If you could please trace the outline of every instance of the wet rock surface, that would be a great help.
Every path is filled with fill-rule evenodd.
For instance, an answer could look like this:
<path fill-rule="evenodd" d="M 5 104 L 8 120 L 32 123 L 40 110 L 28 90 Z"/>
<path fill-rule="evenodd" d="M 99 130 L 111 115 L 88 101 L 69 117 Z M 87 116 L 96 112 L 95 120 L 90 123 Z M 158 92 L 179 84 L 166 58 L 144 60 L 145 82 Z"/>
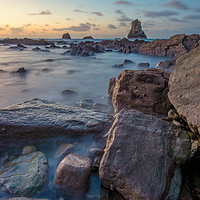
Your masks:
<path fill-rule="evenodd" d="M 105 124 L 109 123 L 109 119 L 106 114 L 94 112 L 86 109 L 80 109 L 82 108 L 68 106 L 42 99 L 34 99 L 29 101 L 28 101 L 14 105 L 8 107 L 0 110 L 0 122 L 1 138 L 5 138 L 14 135 L 18 134 L 18 136 L 31 137 L 30 133 L 34 133 L 33 137 L 43 137 L 41 136 L 48 137 L 47 132 L 51 132 L 55 134 L 63 133 L 68 134 L 75 133 L 77 134 L 91 132 L 99 132 L 103 129 Z"/>
<path fill-rule="evenodd" d="M 57 169 L 55 177 L 55 181 L 56 187 L 61 188 L 61 189 L 66 191 L 69 196 L 83 196 L 86 191 L 88 187 L 90 174 L 91 172 L 91 164 L 92 164 L 91 160 L 87 157 L 80 155 L 74 154 L 70 154 L 64 158 L 59 165 Z"/>
<path fill-rule="evenodd" d="M 37 193 L 44 187 L 47 182 L 48 176 L 48 162 L 46 157 L 42 152 L 36 151 L 31 153 L 30 153 L 20 156 L 17 158 L 3 165 L 0 172 L 0 186 L 4 188 L 3 189 L 4 191 L 14 195 L 19 195 L 26 196 L 33 195 Z"/>
<path fill-rule="evenodd" d="M 117 112 L 124 108 L 127 109 L 135 109 L 148 114 L 162 114 L 167 115 L 171 105 L 167 96 L 168 90 L 168 81 L 170 73 L 166 72 L 162 70 L 150 69 L 144 70 L 126 70 L 121 73 L 118 77 L 114 79 L 114 78 L 110 79 L 108 90 L 108 94 L 112 97 L 113 105 L 116 113 Z"/>
<path fill-rule="evenodd" d="M 110 130 L 106 146 L 105 152 L 101 161 L 99 172 L 101 181 L 104 186 L 113 190 L 117 190 L 126 199 L 144 199 L 153 200 L 151 199 L 159 200 L 165 197 L 169 194 L 169 187 L 173 192 L 176 187 L 176 191 L 180 190 L 180 183 L 174 188 L 176 182 L 171 182 L 174 172 L 176 166 L 180 166 L 180 164 L 185 162 L 190 156 L 190 149 L 191 145 L 189 137 L 186 132 L 183 131 L 170 123 L 149 115 L 144 114 L 134 110 L 130 110 L 128 111 L 121 111 L 117 116 Z"/>
<path fill-rule="evenodd" d="M 197 134 L 200 133 L 200 119 L 199 115 L 200 107 L 200 55 L 200 46 L 192 51 L 185 55 L 179 58 L 176 63 L 175 69 L 171 76 L 170 77 L 169 84 L 169 88 L 170 90 L 168 96 L 173 105 L 176 109 L 179 114 L 188 124 L 193 132 Z"/>

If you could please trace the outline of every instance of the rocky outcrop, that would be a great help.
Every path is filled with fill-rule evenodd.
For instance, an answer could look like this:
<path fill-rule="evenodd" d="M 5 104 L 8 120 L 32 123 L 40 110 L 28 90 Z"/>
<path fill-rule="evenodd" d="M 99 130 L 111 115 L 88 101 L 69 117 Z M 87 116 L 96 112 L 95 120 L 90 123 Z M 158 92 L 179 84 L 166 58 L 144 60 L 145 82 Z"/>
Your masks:
<path fill-rule="evenodd" d="M 3 165 L 0 172 L 0 186 L 4 188 L 5 191 L 9 193 L 14 195 L 27 196 L 33 195 L 38 193 L 44 186 L 47 182 L 48 178 L 48 162 L 46 157 L 42 152 L 36 151 L 31 153 L 30 153 L 20 156 L 17 158 Z"/>
<path fill-rule="evenodd" d="M 89 110 L 76 107 L 73 107 L 64 105 L 50 101 L 41 99 L 34 99 L 29 101 L 15 105 L 13 105 L 8 107 L 0 110 L 0 130 L 1 134 L 0 137 L 5 139 L 16 135 L 17 137 L 21 136 L 26 137 L 43 137 L 41 136 L 47 137 L 52 134 L 57 135 L 58 133 L 77 134 L 91 132 L 98 132 L 103 130 L 105 124 L 109 123 L 109 119 L 106 114 L 101 113 L 93 112 Z"/>
<path fill-rule="evenodd" d="M 180 189 L 181 176 L 178 169 L 179 165 L 184 163 L 189 158 L 191 145 L 189 137 L 186 132 L 183 131 L 170 123 L 149 115 L 144 114 L 134 110 L 127 110 L 129 111 L 122 110 L 117 116 L 109 132 L 105 152 L 101 161 L 100 166 L 99 173 L 102 184 L 106 187 L 112 190 L 117 190 L 126 199 L 131 199 L 138 200 L 142 199 L 147 200 L 156 200 L 165 199 L 166 195 L 170 199 L 177 199 Z"/>
<path fill-rule="evenodd" d="M 89 158 L 81 155 L 74 154 L 70 154 L 64 158 L 59 165 L 57 169 L 55 177 L 55 181 L 56 187 L 57 187 L 67 192 L 68 195 L 73 196 L 80 196 L 84 195 L 85 192 L 88 187 L 91 170 L 91 166 L 92 162 Z"/>
<path fill-rule="evenodd" d="M 139 53 L 147 55 L 165 56 L 178 57 L 179 57 L 184 54 L 195 48 L 199 45 L 198 42 L 200 40 L 200 36 L 197 34 L 192 35 L 188 36 L 184 34 L 178 34 L 180 35 L 175 35 L 173 36 L 168 39 L 159 40 L 159 39 L 149 43 L 145 43 L 140 46 L 138 52 Z"/>
<path fill-rule="evenodd" d="M 151 69 L 139 70 L 126 70 L 121 73 L 118 77 L 114 79 L 114 78 L 110 79 L 108 90 L 108 95 L 112 97 L 113 107 L 114 105 L 115 112 L 117 112 L 124 108 L 127 109 L 135 109 L 145 113 L 154 115 L 161 114 L 167 115 L 167 114 L 170 109 L 171 104 L 168 99 L 167 92 L 168 94 L 168 81 L 170 73 L 160 70 L 155 69 Z"/>
<path fill-rule="evenodd" d="M 86 36 L 82 39 L 95 39 L 91 36 Z"/>
<path fill-rule="evenodd" d="M 200 133 L 200 119 L 199 115 L 200 107 L 200 101 L 199 103 L 200 97 L 200 47 L 197 47 L 197 48 L 179 58 L 176 62 L 175 71 L 171 74 L 169 82 L 169 86 L 170 90 L 168 95 L 171 102 L 178 112 L 181 117 L 187 122 L 193 132 L 197 134 Z"/>
<path fill-rule="evenodd" d="M 146 39 L 147 37 L 142 29 L 141 22 L 137 19 L 133 21 L 132 24 L 131 29 L 128 35 L 128 38 L 142 38 Z"/>
<path fill-rule="evenodd" d="M 39 40 L 35 40 L 26 38 L 22 39 L 15 39 L 17 38 L 13 39 L 8 39 L 10 38 L 2 40 L 1 39 L 0 43 L 7 44 L 17 44 L 32 45 L 48 45 L 52 43 L 50 42 L 48 42 L 43 39 Z"/>
<path fill-rule="evenodd" d="M 71 37 L 69 33 L 66 33 L 62 35 L 62 39 L 71 39 Z"/>
<path fill-rule="evenodd" d="M 159 62 L 156 66 L 157 69 L 162 69 L 168 71 L 173 71 L 175 66 L 176 60 L 176 58 L 173 58 L 175 59 L 163 61 Z"/>

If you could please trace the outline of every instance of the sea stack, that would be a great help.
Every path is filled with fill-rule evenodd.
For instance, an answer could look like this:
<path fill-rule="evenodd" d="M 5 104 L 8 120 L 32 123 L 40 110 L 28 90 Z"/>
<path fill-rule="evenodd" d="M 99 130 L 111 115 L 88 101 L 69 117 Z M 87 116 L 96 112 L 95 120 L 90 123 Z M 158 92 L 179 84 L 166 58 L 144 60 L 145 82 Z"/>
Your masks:
<path fill-rule="evenodd" d="M 137 19 L 133 21 L 132 24 L 131 29 L 128 35 L 128 38 L 141 38 L 146 39 L 147 37 L 142 29 L 141 22 Z"/>
<path fill-rule="evenodd" d="M 63 33 L 62 39 L 71 39 L 71 35 L 70 37 L 69 33 L 65 33 L 64 35 Z"/>

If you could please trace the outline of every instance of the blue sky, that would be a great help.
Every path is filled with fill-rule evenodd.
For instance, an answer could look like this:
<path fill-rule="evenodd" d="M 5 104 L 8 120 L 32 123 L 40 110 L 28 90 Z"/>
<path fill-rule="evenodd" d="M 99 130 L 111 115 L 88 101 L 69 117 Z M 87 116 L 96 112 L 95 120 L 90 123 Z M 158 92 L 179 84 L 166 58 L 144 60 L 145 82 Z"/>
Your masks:
<path fill-rule="evenodd" d="M 155 0 L 150 1 L 146 0 L 131 0 L 129 1 L 105 0 L 98 1 L 92 0 L 24 0 L 1 0 L 0 14 L 1 15 L 0 28 L 0 37 L 24 37 L 47 38 L 60 38 L 63 33 L 69 32 L 72 38 L 81 38 L 87 35 L 91 35 L 95 38 L 105 38 L 126 37 L 130 29 L 131 21 L 138 18 L 142 23 L 143 29 L 148 37 L 149 38 L 168 38 L 172 35 L 180 33 L 192 34 L 193 33 L 200 33 L 200 0 L 161 0 L 163 1 Z"/>

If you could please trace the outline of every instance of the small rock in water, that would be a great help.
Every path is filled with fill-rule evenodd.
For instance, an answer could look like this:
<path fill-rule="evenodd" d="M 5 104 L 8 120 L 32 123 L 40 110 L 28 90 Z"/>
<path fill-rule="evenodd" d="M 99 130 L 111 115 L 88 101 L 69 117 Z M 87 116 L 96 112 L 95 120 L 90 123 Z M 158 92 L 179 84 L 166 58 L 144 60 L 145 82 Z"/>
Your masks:
<path fill-rule="evenodd" d="M 118 68 L 124 67 L 124 65 L 122 64 L 116 64 L 111 67 Z"/>
<path fill-rule="evenodd" d="M 52 59 L 47 59 L 42 62 L 54 62 L 54 60 Z"/>
<path fill-rule="evenodd" d="M 16 71 L 11 72 L 14 73 L 21 73 L 19 74 L 23 73 L 27 73 L 27 70 L 23 67 L 21 68 L 20 68 Z"/>
<path fill-rule="evenodd" d="M 19 43 L 17 44 L 17 48 L 27 48 L 27 47 Z"/>
<path fill-rule="evenodd" d="M 35 146 L 29 145 L 30 146 L 25 146 L 22 151 L 22 155 L 28 154 L 32 152 L 37 151 L 37 148 Z"/>
<path fill-rule="evenodd" d="M 123 64 L 127 64 L 134 63 L 133 61 L 126 59 L 123 61 Z"/>
<path fill-rule="evenodd" d="M 48 177 L 48 162 L 46 157 L 42 152 L 36 151 L 31 153 L 20 156 L 17 158 L 3 165 L 3 166 L 0 172 L 0 185 L 4 188 L 5 192 L 7 192 L 14 195 L 27 196 L 33 195 L 38 193 L 45 185 L 47 183 Z"/>
<path fill-rule="evenodd" d="M 148 62 L 146 63 L 140 63 L 136 66 L 141 67 L 149 67 L 150 65 Z"/>
<path fill-rule="evenodd" d="M 77 94 L 79 92 L 72 90 L 67 89 L 63 91 L 60 93 L 63 95 L 70 95 Z"/>
<path fill-rule="evenodd" d="M 86 191 L 88 187 L 91 170 L 91 165 L 92 163 L 90 158 L 81 155 L 75 154 L 70 154 L 64 158 L 59 165 L 56 172 L 55 179 L 55 184 L 58 189 L 61 189 L 67 192 L 68 195 L 77 196 L 83 196 Z"/>

